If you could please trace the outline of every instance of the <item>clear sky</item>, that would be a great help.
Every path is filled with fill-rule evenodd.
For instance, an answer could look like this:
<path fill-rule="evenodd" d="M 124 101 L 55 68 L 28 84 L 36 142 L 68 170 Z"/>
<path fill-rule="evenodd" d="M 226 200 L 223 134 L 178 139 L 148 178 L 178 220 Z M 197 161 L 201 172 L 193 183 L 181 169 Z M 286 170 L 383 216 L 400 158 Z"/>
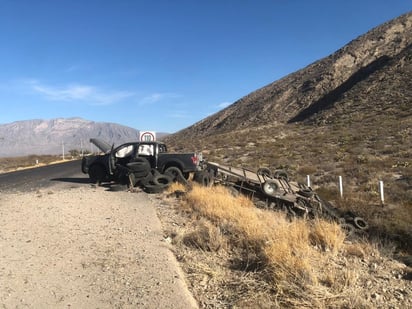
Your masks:
<path fill-rule="evenodd" d="M 151 130 L 171 133 L 184 128 L 218 111 L 249 93 L 332 53 L 360 35 L 380 24 L 412 10 L 412 0 L 312 0 L 107 0 L 0 0 L 0 124 L 21 120 L 79 117 L 95 121 L 114 122 L 142 130 Z"/>

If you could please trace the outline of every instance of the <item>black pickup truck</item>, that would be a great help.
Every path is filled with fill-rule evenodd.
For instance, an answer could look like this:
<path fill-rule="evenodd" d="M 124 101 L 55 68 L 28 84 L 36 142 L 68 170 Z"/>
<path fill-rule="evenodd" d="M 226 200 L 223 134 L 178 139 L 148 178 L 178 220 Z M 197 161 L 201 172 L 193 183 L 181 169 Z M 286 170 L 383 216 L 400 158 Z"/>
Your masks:
<path fill-rule="evenodd" d="M 150 163 L 150 168 L 155 169 L 162 174 L 172 174 L 179 173 L 187 178 L 190 173 L 200 170 L 203 159 L 201 153 L 168 153 L 166 145 L 160 142 L 131 142 L 123 144 L 117 147 L 113 147 L 104 141 L 99 139 L 94 138 L 89 140 L 102 151 L 102 154 L 85 156 L 82 160 L 81 168 L 83 173 L 88 174 L 92 182 L 97 183 L 113 181 L 118 181 L 127 174 L 133 172 L 133 166 L 135 166 L 143 161 Z"/>

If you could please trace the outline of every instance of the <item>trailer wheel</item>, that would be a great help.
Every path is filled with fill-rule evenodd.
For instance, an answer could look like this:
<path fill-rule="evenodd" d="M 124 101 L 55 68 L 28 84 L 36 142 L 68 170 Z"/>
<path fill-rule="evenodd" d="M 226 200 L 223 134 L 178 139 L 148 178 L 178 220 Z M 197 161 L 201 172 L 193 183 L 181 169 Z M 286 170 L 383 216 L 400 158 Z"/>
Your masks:
<path fill-rule="evenodd" d="M 282 170 L 276 170 L 274 173 L 274 177 L 277 178 L 282 178 L 288 181 L 288 175 L 286 171 Z"/>
<path fill-rule="evenodd" d="M 258 175 L 263 177 L 264 178 L 273 178 L 273 176 L 271 170 L 268 168 L 259 168 L 257 171 L 257 173 Z"/>
<path fill-rule="evenodd" d="M 279 185 L 277 181 L 275 180 L 267 180 L 263 185 L 263 189 L 264 193 L 270 196 L 274 196 L 278 193 Z"/>
<path fill-rule="evenodd" d="M 353 220 L 353 222 L 356 228 L 361 229 L 359 230 L 364 230 L 368 229 L 368 224 L 363 218 L 359 217 L 355 217 Z"/>

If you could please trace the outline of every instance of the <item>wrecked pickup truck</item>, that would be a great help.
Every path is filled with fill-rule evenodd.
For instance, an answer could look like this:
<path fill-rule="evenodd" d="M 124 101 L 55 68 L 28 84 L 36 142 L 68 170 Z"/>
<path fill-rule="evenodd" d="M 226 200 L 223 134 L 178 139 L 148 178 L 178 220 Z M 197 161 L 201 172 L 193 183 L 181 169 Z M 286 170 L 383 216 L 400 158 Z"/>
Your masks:
<path fill-rule="evenodd" d="M 97 155 L 91 155 L 83 157 L 81 167 L 83 173 L 88 174 L 92 182 L 98 183 L 114 181 L 120 183 L 125 182 L 129 182 L 130 177 L 137 179 L 141 178 L 151 169 L 163 174 L 169 175 L 173 178 L 180 176 L 187 179 L 190 173 L 200 170 L 203 159 L 201 153 L 168 153 L 166 144 L 159 142 L 131 142 L 123 144 L 117 147 L 112 146 L 104 141 L 96 138 L 93 138 L 89 141 L 99 148 L 104 153 Z"/>

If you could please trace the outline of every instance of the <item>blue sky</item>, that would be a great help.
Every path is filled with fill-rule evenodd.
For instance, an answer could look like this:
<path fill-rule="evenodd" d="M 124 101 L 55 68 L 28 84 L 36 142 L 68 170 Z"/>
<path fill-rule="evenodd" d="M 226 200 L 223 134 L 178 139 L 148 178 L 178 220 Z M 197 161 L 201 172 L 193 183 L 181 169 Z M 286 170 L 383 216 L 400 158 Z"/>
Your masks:
<path fill-rule="evenodd" d="M 95 121 L 114 122 L 142 130 L 176 132 L 218 111 L 249 93 L 332 53 L 360 35 L 380 24 L 412 10 L 412 0 L 349 0 L 343 1 L 253 0 L 133 0 L 0 0 L 0 124 L 21 120 L 79 117 Z"/>

